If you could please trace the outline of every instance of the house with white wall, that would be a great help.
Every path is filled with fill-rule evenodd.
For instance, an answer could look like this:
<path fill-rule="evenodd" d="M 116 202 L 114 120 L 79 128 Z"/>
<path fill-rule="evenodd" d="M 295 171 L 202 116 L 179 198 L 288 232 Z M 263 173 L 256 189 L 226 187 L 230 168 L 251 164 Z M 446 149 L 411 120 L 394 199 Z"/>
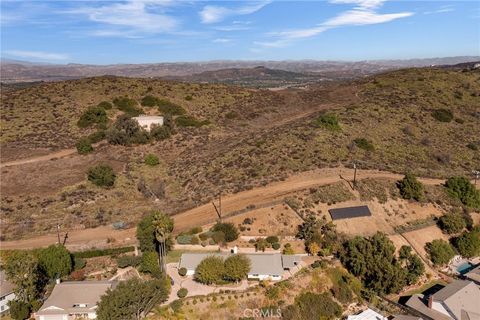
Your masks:
<path fill-rule="evenodd" d="M 154 126 L 163 126 L 164 122 L 164 117 L 162 116 L 153 116 L 141 115 L 139 116 L 131 118 L 135 120 L 138 122 L 139 126 L 149 132 L 153 127 Z"/>
<path fill-rule="evenodd" d="M 244 254 L 250 261 L 250 270 L 248 273 L 248 279 L 253 280 L 266 280 L 277 281 L 281 280 L 285 271 L 291 269 L 300 263 L 302 257 L 298 255 L 283 255 L 279 253 L 251 253 L 249 254 Z M 209 256 L 218 256 L 224 259 L 236 253 L 230 253 L 220 252 L 218 253 L 186 253 L 182 254 L 179 264 L 179 269 L 184 267 L 187 271 L 186 276 L 193 276 L 197 267 L 203 259 Z"/>
<path fill-rule="evenodd" d="M 11 282 L 7 280 L 4 270 L 0 270 L 0 314 L 3 314 L 7 312 L 9 308 L 8 303 L 10 301 L 15 299 L 15 295 L 14 291 L 15 287 Z"/>
<path fill-rule="evenodd" d="M 62 320 L 85 319 L 96 319 L 96 309 L 102 295 L 106 293 L 108 289 L 114 289 L 117 283 L 110 281 L 65 281 L 67 282 L 57 283 L 49 297 L 35 314 L 35 320 Z"/>

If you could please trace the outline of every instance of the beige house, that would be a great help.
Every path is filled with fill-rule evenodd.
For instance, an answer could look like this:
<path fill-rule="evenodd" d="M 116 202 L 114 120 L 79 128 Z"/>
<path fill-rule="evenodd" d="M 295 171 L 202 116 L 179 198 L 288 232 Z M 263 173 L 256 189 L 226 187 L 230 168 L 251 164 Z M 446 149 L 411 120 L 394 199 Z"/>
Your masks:
<path fill-rule="evenodd" d="M 133 119 L 137 121 L 140 127 L 144 129 L 149 132 L 152 128 L 152 127 L 156 125 L 159 126 L 163 126 L 164 122 L 164 117 L 162 116 L 153 116 L 141 115 L 137 117 L 133 117 Z"/>
<path fill-rule="evenodd" d="M 4 313 L 9 309 L 8 302 L 15 299 L 15 295 L 14 291 L 15 287 L 11 282 L 7 280 L 5 273 L 2 269 L 0 272 L 0 314 Z"/>
<path fill-rule="evenodd" d="M 413 295 L 405 304 L 414 309 L 425 316 L 427 319 L 444 320 L 480 320 L 480 289 L 473 281 L 456 280 L 435 293 L 427 297 L 420 294 Z"/>
<path fill-rule="evenodd" d="M 51 294 L 39 310 L 35 315 L 35 319 L 40 320 L 62 320 L 85 319 L 96 319 L 96 314 L 97 304 L 100 300 L 101 296 L 105 294 L 108 289 L 112 289 L 116 286 L 116 282 L 106 281 L 68 281 L 56 284 Z"/>

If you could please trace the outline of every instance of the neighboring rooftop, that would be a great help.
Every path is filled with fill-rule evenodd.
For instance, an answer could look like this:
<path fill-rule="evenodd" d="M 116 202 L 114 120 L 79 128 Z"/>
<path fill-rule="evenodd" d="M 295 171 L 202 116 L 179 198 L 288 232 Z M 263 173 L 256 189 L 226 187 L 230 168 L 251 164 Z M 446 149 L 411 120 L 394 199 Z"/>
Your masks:
<path fill-rule="evenodd" d="M 457 319 L 461 319 L 462 310 L 473 314 L 480 313 L 480 289 L 473 281 L 460 280 L 456 280 L 434 294 L 430 297 L 435 301 L 441 302 L 447 306 L 449 310 Z"/>
<path fill-rule="evenodd" d="M 419 312 L 427 317 L 431 319 L 440 320 L 451 320 L 451 317 L 448 316 L 440 312 L 430 308 L 427 306 L 427 302 L 422 294 L 414 294 L 414 295 L 410 297 L 406 303 L 406 307 L 407 306 Z"/>
<path fill-rule="evenodd" d="M 140 115 L 136 117 L 133 117 L 133 119 L 140 120 L 162 120 L 163 118 L 163 116 L 156 116 L 144 115 Z"/>
<path fill-rule="evenodd" d="M 368 207 L 369 206 L 357 206 L 353 207 L 349 207 L 333 209 L 329 209 L 329 212 L 333 220 L 346 219 L 360 217 L 371 216 L 371 213 Z"/>
<path fill-rule="evenodd" d="M 116 282 L 106 281 L 69 281 L 56 284 L 51 294 L 36 314 L 40 315 L 85 313 L 94 312 L 95 308 L 101 297 L 107 290 L 116 286 Z"/>
<path fill-rule="evenodd" d="M 473 269 L 464 275 L 466 278 L 477 283 L 478 284 L 480 284 L 480 264 Z"/>
<path fill-rule="evenodd" d="M 395 315 L 393 319 L 391 320 L 424 320 L 420 317 L 407 315 Z"/>
<path fill-rule="evenodd" d="M 3 297 L 13 292 L 15 288 L 15 286 L 9 281 L 7 279 L 5 272 L 2 270 L 0 270 L 0 297 Z"/>
<path fill-rule="evenodd" d="M 385 320 L 389 319 L 371 309 L 366 309 L 366 310 L 356 315 L 349 315 L 347 318 L 347 320 Z"/>

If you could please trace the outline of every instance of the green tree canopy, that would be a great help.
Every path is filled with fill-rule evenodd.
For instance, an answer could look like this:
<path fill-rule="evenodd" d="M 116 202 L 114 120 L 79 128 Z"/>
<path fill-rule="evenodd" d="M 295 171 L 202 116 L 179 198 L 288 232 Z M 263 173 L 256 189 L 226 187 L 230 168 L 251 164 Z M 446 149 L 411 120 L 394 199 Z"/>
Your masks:
<path fill-rule="evenodd" d="M 98 165 L 93 167 L 88 170 L 87 175 L 88 180 L 95 184 L 95 185 L 105 187 L 112 187 L 114 184 L 116 177 L 116 176 L 113 170 L 110 166 L 106 165 Z"/>
<path fill-rule="evenodd" d="M 248 273 L 250 270 L 250 262 L 249 258 L 245 256 L 240 254 L 236 254 L 231 256 L 226 259 L 224 263 L 225 269 L 224 279 L 229 281 L 233 281 L 237 282 L 243 279 L 247 278 Z"/>
<path fill-rule="evenodd" d="M 340 318 L 342 311 L 341 306 L 332 299 L 328 293 L 324 293 L 318 294 L 310 292 L 305 292 L 295 298 L 295 303 L 282 311 L 282 318 L 286 320 L 299 320 L 322 319 L 333 319 Z"/>
<path fill-rule="evenodd" d="M 153 223 L 155 217 L 156 211 L 154 211 L 149 214 L 140 220 L 137 225 L 136 236 L 139 243 L 140 250 L 143 252 L 156 252 L 158 243 L 155 234 L 155 229 Z M 171 249 L 172 243 L 170 236 L 166 241 L 166 245 L 167 253 Z"/>
<path fill-rule="evenodd" d="M 106 294 L 102 296 L 97 308 L 97 320 L 125 319 L 143 319 L 153 307 L 159 303 L 166 301 L 168 297 L 170 289 L 170 285 L 167 278 L 145 281 L 135 278 L 122 282 L 120 282 L 116 288 L 112 290 L 108 290 Z"/>
<path fill-rule="evenodd" d="M 473 184 L 465 177 L 451 177 L 446 181 L 445 186 L 449 194 L 454 197 L 458 199 L 465 205 L 472 208 L 480 209 L 480 190 L 477 190 Z"/>
<path fill-rule="evenodd" d="M 195 270 L 195 274 L 194 276 L 195 280 L 201 283 L 206 284 L 215 284 L 222 283 L 225 272 L 224 260 L 220 257 L 214 256 L 209 256 L 202 260 Z"/>
<path fill-rule="evenodd" d="M 140 267 L 140 271 L 142 272 L 151 274 L 153 277 L 160 278 L 162 275 L 157 254 L 154 252 L 147 252 L 143 253 L 141 262 Z"/>
<path fill-rule="evenodd" d="M 448 213 L 450 214 L 446 214 L 439 218 L 438 223 L 439 226 L 445 233 L 450 234 L 455 234 L 461 232 L 466 226 L 466 222 L 464 218 L 461 214 L 453 213 Z"/>
<path fill-rule="evenodd" d="M 72 257 L 69 251 L 62 245 L 52 245 L 44 249 L 41 249 L 38 253 L 38 261 L 40 268 L 50 279 L 54 279 L 57 277 L 63 277 L 68 275 L 72 270 Z"/>
<path fill-rule="evenodd" d="M 16 300 L 29 304 L 38 298 L 41 285 L 41 281 L 37 259 L 32 252 L 26 251 L 15 251 L 8 256 L 5 265 L 5 272 L 7 277 L 15 286 Z"/>
<path fill-rule="evenodd" d="M 94 150 L 91 144 L 91 142 L 89 138 L 81 138 L 76 144 L 77 152 L 80 154 L 87 154 L 93 151 Z"/>
<path fill-rule="evenodd" d="M 365 238 L 358 236 L 348 241 L 344 245 L 344 249 L 341 255 L 341 261 L 350 272 L 361 279 L 366 287 L 378 293 L 388 293 L 398 292 L 405 284 L 407 280 L 408 271 L 404 269 L 399 261 L 395 258 L 395 247 L 389 238 L 384 233 L 378 233 L 370 237 Z"/>
<path fill-rule="evenodd" d="M 422 183 L 418 181 L 418 180 L 412 173 L 407 173 L 404 178 L 397 183 L 401 196 L 405 199 L 412 199 L 417 201 L 421 201 L 424 197 L 424 189 Z"/>
<path fill-rule="evenodd" d="M 465 257 L 471 257 L 480 256 L 480 227 L 478 226 L 471 231 L 462 233 L 458 238 L 454 239 L 454 244 L 460 254 Z"/>
<path fill-rule="evenodd" d="M 30 314 L 30 305 L 22 301 L 16 300 L 12 300 L 8 302 L 9 310 L 10 315 L 12 319 L 17 320 L 24 320 L 29 318 Z"/>
<path fill-rule="evenodd" d="M 225 236 L 225 241 L 227 242 L 231 242 L 237 239 L 239 234 L 237 229 L 235 225 L 232 223 L 224 223 L 218 222 L 213 226 L 212 231 L 215 232 L 223 232 Z"/>
<path fill-rule="evenodd" d="M 87 109 L 81 116 L 77 123 L 78 127 L 84 128 L 89 126 L 93 124 L 106 124 L 108 120 L 107 115 L 104 108 L 97 106 L 92 106 Z"/>
<path fill-rule="evenodd" d="M 430 259 L 435 265 L 445 265 L 455 256 L 455 252 L 452 246 L 447 241 L 440 239 L 436 239 L 431 242 L 427 243 L 425 247 L 426 251 L 429 253 Z"/>

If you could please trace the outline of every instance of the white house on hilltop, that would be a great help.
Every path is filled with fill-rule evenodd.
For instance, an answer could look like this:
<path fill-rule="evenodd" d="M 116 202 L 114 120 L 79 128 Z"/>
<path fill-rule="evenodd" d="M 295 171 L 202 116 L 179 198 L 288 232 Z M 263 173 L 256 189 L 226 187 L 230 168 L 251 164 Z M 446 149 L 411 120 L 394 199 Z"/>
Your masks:
<path fill-rule="evenodd" d="M 137 117 L 133 117 L 133 119 L 137 121 L 140 127 L 144 129 L 149 132 L 154 125 L 163 126 L 164 122 L 164 117 L 162 116 L 151 116 L 141 115 Z"/>
<path fill-rule="evenodd" d="M 39 310 L 35 315 L 35 320 L 62 320 L 85 319 L 96 319 L 96 313 L 97 305 L 102 295 L 106 293 L 108 289 L 114 289 L 117 283 L 110 281 L 68 281 L 56 284 L 51 294 Z"/>

